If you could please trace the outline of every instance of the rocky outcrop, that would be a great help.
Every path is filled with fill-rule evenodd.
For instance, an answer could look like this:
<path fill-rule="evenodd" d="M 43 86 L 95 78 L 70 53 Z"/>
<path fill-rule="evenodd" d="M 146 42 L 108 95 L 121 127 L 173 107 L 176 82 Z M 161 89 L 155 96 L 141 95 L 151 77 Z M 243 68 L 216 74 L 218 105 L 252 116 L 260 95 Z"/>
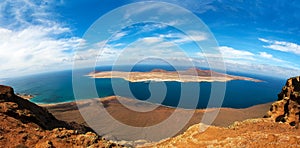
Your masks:
<path fill-rule="evenodd" d="M 83 125 L 72 122 L 70 123 L 56 119 L 48 110 L 33 103 L 18 96 L 14 94 L 13 88 L 6 86 L 0 85 L 0 147 L 42 147 L 40 148 L 49 147 L 90 147 L 88 146 L 97 147 L 120 147 L 120 145 L 107 141 L 102 138 L 95 133 L 90 128 Z"/>
<path fill-rule="evenodd" d="M 88 132 L 93 130 L 88 127 L 87 127 L 80 125 L 76 123 L 69 123 L 62 121 L 56 119 L 52 114 L 48 112 L 48 110 L 33 103 L 18 96 L 14 94 L 14 92 L 13 88 L 6 86 L 0 85 L 0 112 L 7 115 L 17 119 L 23 122 L 24 123 L 30 123 L 28 122 L 34 123 L 40 126 L 41 128 L 46 129 L 53 129 L 59 127 L 64 127 L 68 129 L 77 129 L 79 133 L 83 133 Z"/>
<path fill-rule="evenodd" d="M 279 124 L 274 122 L 269 118 L 260 118 L 258 119 L 250 119 L 240 122 L 236 122 L 232 125 L 226 128 L 224 127 L 209 126 L 201 123 L 191 126 L 187 131 L 182 134 L 175 137 L 168 138 L 156 143 L 148 143 L 143 145 L 137 146 L 139 147 L 147 148 L 174 147 L 200 148 L 205 147 L 244 147 L 251 148 L 264 147 L 281 148 L 288 147 L 295 148 L 299 147 L 300 141 L 300 134 L 299 130 L 285 124 Z M 203 133 L 199 130 L 203 127 L 208 127 Z"/>
<path fill-rule="evenodd" d="M 272 105 L 266 116 L 266 117 L 270 117 L 272 119 L 277 122 L 281 122 L 289 124 L 292 126 L 296 126 L 298 129 L 300 117 L 299 119 L 300 107 L 300 76 L 297 77 L 294 77 L 287 80 L 286 84 L 282 89 L 282 90 L 278 95 L 278 100 L 272 104 Z"/>

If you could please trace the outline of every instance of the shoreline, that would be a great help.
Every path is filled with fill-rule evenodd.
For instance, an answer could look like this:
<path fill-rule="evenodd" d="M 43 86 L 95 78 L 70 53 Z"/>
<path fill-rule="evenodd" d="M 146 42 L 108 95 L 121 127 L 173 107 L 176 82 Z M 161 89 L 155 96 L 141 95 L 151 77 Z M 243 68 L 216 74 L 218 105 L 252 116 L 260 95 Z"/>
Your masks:
<path fill-rule="evenodd" d="M 30 100 L 36 96 L 30 94 L 24 93 L 16 93 L 16 95 L 24 99 L 29 100 Z M 36 102 L 35 104 L 37 104 Z M 34 103 L 34 102 L 33 101 L 33 103 Z"/>
<path fill-rule="evenodd" d="M 160 106 L 168 108 L 176 109 L 191 110 L 206 110 L 223 109 L 245 109 L 261 105 L 269 104 L 273 102 L 268 102 L 260 104 L 250 105 L 252 106 L 242 108 L 226 107 L 221 107 L 203 108 L 197 108 L 193 109 L 189 108 L 185 108 L 179 107 L 169 106 L 161 104 L 149 102 L 143 100 L 139 100 L 125 97 L 112 95 L 112 96 L 103 97 L 99 98 L 94 98 L 78 100 L 76 101 L 77 100 L 63 102 L 53 103 L 42 103 L 32 102 L 40 106 L 44 107 L 62 105 L 71 104 L 75 104 L 80 103 L 80 104 L 88 102 L 91 100 L 102 101 L 107 101 L 114 100 L 114 97 L 117 97 L 128 100 L 129 101 L 136 101 L 148 104 L 152 104 L 158 106 Z"/>

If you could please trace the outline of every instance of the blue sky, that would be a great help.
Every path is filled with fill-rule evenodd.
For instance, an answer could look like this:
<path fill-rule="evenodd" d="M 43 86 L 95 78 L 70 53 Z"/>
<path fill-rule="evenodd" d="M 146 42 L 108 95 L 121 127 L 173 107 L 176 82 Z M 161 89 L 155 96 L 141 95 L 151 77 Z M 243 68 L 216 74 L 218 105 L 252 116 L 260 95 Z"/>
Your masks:
<path fill-rule="evenodd" d="M 158 22 L 151 23 L 139 22 L 130 26 L 124 26 L 119 30 L 114 30 L 111 37 L 107 42 L 99 39 L 98 43 L 99 47 L 91 48 L 87 43 L 86 32 L 96 20 L 122 6 L 143 1 L 132 0 L 128 1 L 114 0 L 91 0 L 87 1 L 79 0 L 5 0 L 0 2 L 0 53 L 1 71 L 0 78 L 24 75 L 57 70 L 71 69 L 74 61 L 77 60 L 87 64 L 92 57 L 97 57 L 97 65 L 110 65 L 119 58 L 124 64 L 139 60 L 145 56 L 163 58 L 178 64 L 182 64 L 186 61 L 191 61 L 198 66 L 204 67 L 208 66 L 205 56 L 213 58 L 221 55 L 227 70 L 231 71 L 248 72 L 286 78 L 292 76 L 299 75 L 300 69 L 300 64 L 299 60 L 300 54 L 300 2 L 295 0 L 286 2 L 280 0 L 270 1 L 264 0 L 248 1 L 238 0 L 234 1 L 228 0 L 176 0 L 152 1 L 156 2 L 166 2 L 180 6 L 194 13 L 209 29 L 219 45 L 218 50 L 221 54 L 204 53 L 196 46 L 195 42 L 204 42 L 211 38 L 202 30 L 188 30 L 184 32 L 174 26 L 181 23 L 193 26 L 187 18 L 165 24 Z M 151 5 L 131 9 L 128 7 L 128 14 L 136 15 L 132 12 L 138 12 L 141 16 Z M 163 9 L 162 13 L 176 14 L 181 11 L 158 6 L 157 10 Z M 99 29 L 100 34 L 94 38 L 101 38 L 101 32 L 110 31 Z M 114 16 L 111 22 L 101 22 L 113 26 Z M 99 50 L 101 45 L 105 45 L 101 53 Z M 126 54 L 125 49 L 131 54 Z M 130 20 L 130 16 L 125 20 Z"/>

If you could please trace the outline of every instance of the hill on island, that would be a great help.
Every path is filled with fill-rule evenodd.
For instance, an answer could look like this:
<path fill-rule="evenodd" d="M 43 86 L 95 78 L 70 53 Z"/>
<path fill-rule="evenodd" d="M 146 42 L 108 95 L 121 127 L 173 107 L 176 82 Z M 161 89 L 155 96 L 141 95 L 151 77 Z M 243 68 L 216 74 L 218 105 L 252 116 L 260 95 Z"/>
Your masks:
<path fill-rule="evenodd" d="M 157 81 L 167 81 L 188 82 L 225 82 L 235 80 L 241 80 L 257 82 L 261 82 L 263 81 L 252 78 L 240 76 L 231 75 L 223 73 L 216 72 L 211 70 L 202 70 L 198 68 L 189 68 L 191 69 L 184 70 L 172 71 L 168 71 L 161 69 L 154 69 L 151 71 L 144 72 L 136 71 L 129 72 L 125 71 L 96 71 L 90 72 L 87 76 L 94 78 L 121 78 L 128 81 L 133 82 Z"/>

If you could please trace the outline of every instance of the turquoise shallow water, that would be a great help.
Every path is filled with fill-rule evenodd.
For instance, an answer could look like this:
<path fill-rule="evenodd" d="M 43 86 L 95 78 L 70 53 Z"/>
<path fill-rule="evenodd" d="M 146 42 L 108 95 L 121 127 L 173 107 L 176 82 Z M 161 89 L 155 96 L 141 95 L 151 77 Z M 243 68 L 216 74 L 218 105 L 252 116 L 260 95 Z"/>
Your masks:
<path fill-rule="evenodd" d="M 27 93 L 36 96 L 30 101 L 37 103 L 56 103 L 74 101 L 74 98 L 72 86 L 72 70 L 67 71 L 62 71 L 36 75 L 16 78 L 10 79 L 6 79 L 2 84 L 13 86 L 16 92 L 21 93 Z M 277 95 L 286 81 L 282 79 L 274 78 L 264 76 L 250 75 L 238 73 L 228 73 L 236 75 L 247 76 L 265 81 L 260 83 L 254 82 L 237 80 L 228 82 L 226 84 L 226 90 L 224 100 L 222 105 L 223 107 L 242 108 L 273 101 L 277 99 Z M 211 86 L 210 82 L 192 83 L 168 82 L 160 82 L 148 83 L 141 82 L 137 83 L 129 83 L 130 90 L 137 99 L 144 100 L 148 99 L 151 95 L 149 87 L 150 83 L 155 89 L 155 85 L 162 86 L 160 85 L 165 85 L 167 92 L 164 99 L 161 98 L 154 99 L 150 102 L 160 103 L 164 105 L 176 107 L 180 99 L 180 91 L 182 87 L 189 88 L 187 97 L 183 98 L 185 103 L 179 107 L 189 108 L 193 108 L 194 102 L 189 102 L 189 98 L 188 95 L 193 98 L 193 86 L 198 85 L 201 93 L 199 94 L 197 108 L 205 108 L 209 99 Z M 111 79 L 94 79 L 99 97 L 103 97 L 115 95 L 111 83 Z M 139 67 L 134 67 L 133 71 L 149 71 L 154 68 L 158 68 L 157 66 L 141 66 Z M 119 88 L 127 87 L 126 81 L 122 79 L 114 79 L 114 82 L 117 83 Z M 110 70 L 112 67 L 100 67 L 96 70 Z M 172 67 L 160 66 L 161 69 L 170 70 L 174 70 Z M 119 94 L 121 96 L 128 97 L 128 94 Z M 85 79 L 91 79 L 85 76 L 81 76 Z M 119 70 L 123 70 L 121 66 Z M 89 99 L 89 96 L 85 97 Z M 162 99 L 163 102 L 159 101 Z"/>

